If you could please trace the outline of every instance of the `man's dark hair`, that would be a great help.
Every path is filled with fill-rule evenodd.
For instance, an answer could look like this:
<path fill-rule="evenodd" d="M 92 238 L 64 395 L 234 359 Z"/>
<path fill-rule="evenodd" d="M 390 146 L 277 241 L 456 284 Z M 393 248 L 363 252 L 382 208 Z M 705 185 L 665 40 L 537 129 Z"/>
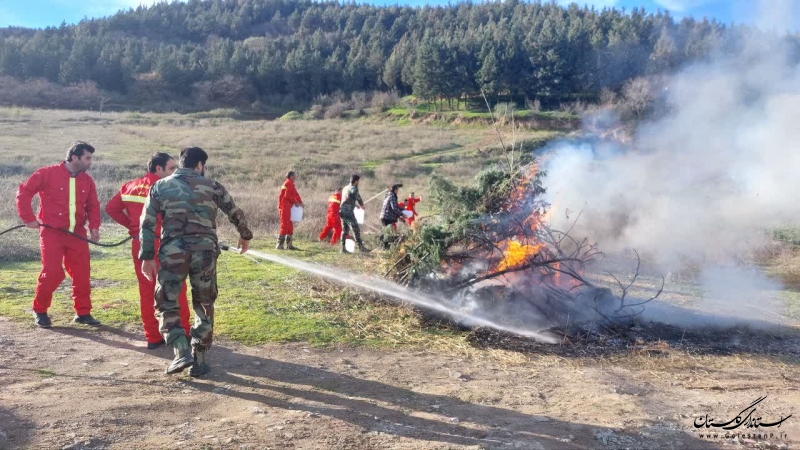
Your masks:
<path fill-rule="evenodd" d="M 350 184 L 352 184 L 360 179 L 360 176 L 355 174 L 350 177 Z"/>
<path fill-rule="evenodd" d="M 289 171 L 286 175 L 286 179 L 288 179 L 295 175 L 295 172 L 293 171 Z"/>
<path fill-rule="evenodd" d="M 81 141 L 76 141 L 68 150 L 66 156 L 66 162 L 70 162 L 72 160 L 72 156 L 76 156 L 80 159 L 86 151 L 92 154 L 95 152 L 95 148 L 89 144 L 85 142 Z"/>
<path fill-rule="evenodd" d="M 162 167 L 162 169 L 166 169 L 167 164 L 172 158 L 170 154 L 159 152 L 152 155 L 148 163 L 148 171 L 151 173 L 156 173 L 156 167 Z"/>
<path fill-rule="evenodd" d="M 198 163 L 203 162 L 204 166 L 207 161 L 208 157 L 207 153 L 202 149 L 198 147 L 188 147 L 181 150 L 179 163 L 181 168 L 187 168 L 192 169 L 196 167 Z"/>

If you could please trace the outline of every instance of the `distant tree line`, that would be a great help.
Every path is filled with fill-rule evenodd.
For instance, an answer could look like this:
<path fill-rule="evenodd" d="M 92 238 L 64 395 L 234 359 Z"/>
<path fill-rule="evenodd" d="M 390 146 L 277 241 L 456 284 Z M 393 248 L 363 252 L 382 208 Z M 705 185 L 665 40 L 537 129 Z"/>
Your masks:
<path fill-rule="evenodd" d="M 570 99 L 597 100 L 603 88 L 618 92 L 628 79 L 663 73 L 689 62 L 708 58 L 716 52 L 735 52 L 751 29 L 741 26 L 730 27 L 712 20 L 675 19 L 665 12 L 647 13 L 643 10 L 592 9 L 573 4 L 566 8 L 552 3 L 508 1 L 477 4 L 462 2 L 446 6 L 418 8 L 300 0 L 191 0 L 124 10 L 110 17 L 37 30 L 18 28 L 0 29 L 0 76 L 70 86 L 93 82 L 100 89 L 141 105 L 169 98 L 198 99 L 213 104 L 245 105 L 282 97 L 305 103 L 325 94 L 385 90 L 457 106 L 462 99 L 479 96 L 482 91 L 489 96 L 503 95 L 519 102 L 536 99 L 546 106 Z M 786 35 L 787 40 L 797 41 L 796 36 Z"/>

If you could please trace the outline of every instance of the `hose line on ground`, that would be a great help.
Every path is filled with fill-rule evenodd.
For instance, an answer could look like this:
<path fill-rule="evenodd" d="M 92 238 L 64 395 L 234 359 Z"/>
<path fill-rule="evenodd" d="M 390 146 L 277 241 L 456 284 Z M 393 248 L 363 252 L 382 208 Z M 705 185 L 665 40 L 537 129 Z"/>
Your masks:
<path fill-rule="evenodd" d="M 119 242 L 111 244 L 102 243 L 92 240 L 70 231 L 63 229 L 58 228 L 45 224 L 39 224 L 39 227 L 41 227 L 59 231 L 79 239 L 88 243 L 94 245 L 107 248 L 111 248 L 119 246 L 131 240 L 133 238 L 129 236 L 125 239 Z M 18 225 L 2 231 L 0 231 L 0 236 L 1 236 L 12 231 L 26 227 L 26 225 Z"/>

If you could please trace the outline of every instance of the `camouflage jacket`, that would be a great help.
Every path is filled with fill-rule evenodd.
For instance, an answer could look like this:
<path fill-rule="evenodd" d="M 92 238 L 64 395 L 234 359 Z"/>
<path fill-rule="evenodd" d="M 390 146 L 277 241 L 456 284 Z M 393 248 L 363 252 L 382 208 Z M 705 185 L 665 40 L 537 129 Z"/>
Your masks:
<path fill-rule="evenodd" d="M 357 186 L 350 184 L 343 189 L 342 194 L 342 199 L 341 204 L 340 211 L 352 212 L 356 202 L 363 208 L 364 203 L 359 193 Z"/>
<path fill-rule="evenodd" d="M 218 210 L 222 210 L 237 229 L 242 239 L 251 240 L 253 235 L 247 224 L 243 211 L 237 207 L 226 189 L 219 183 L 203 176 L 191 169 L 180 168 L 172 175 L 154 183 L 150 189 L 140 221 L 140 260 L 150 260 L 154 258 L 154 248 L 155 232 L 158 215 L 162 217 L 161 232 L 162 246 L 172 239 L 181 239 L 183 249 L 190 251 L 211 250 L 218 251 L 216 228 L 216 221 Z"/>

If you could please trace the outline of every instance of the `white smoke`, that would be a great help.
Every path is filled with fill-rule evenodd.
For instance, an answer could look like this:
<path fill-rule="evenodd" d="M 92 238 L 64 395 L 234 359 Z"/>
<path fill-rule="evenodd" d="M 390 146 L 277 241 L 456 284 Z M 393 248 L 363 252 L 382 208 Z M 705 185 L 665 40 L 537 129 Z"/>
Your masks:
<path fill-rule="evenodd" d="M 553 226 L 567 230 L 581 209 L 583 214 L 571 234 L 597 241 L 605 252 L 618 252 L 630 247 L 647 254 L 665 271 L 676 269 L 685 258 L 728 266 L 765 243 L 772 229 L 800 222 L 800 208 L 796 195 L 800 190 L 800 153 L 798 149 L 800 133 L 800 72 L 793 59 L 792 48 L 780 36 L 752 31 L 735 54 L 715 57 L 709 62 L 694 65 L 672 76 L 661 94 L 670 112 L 658 120 L 640 125 L 631 144 L 559 142 L 543 161 Z M 770 9 L 762 17 L 783 17 L 774 7 L 788 2 L 766 3 Z M 700 278 L 710 282 L 719 271 Z M 745 301 L 757 300 L 751 296 Z"/>

